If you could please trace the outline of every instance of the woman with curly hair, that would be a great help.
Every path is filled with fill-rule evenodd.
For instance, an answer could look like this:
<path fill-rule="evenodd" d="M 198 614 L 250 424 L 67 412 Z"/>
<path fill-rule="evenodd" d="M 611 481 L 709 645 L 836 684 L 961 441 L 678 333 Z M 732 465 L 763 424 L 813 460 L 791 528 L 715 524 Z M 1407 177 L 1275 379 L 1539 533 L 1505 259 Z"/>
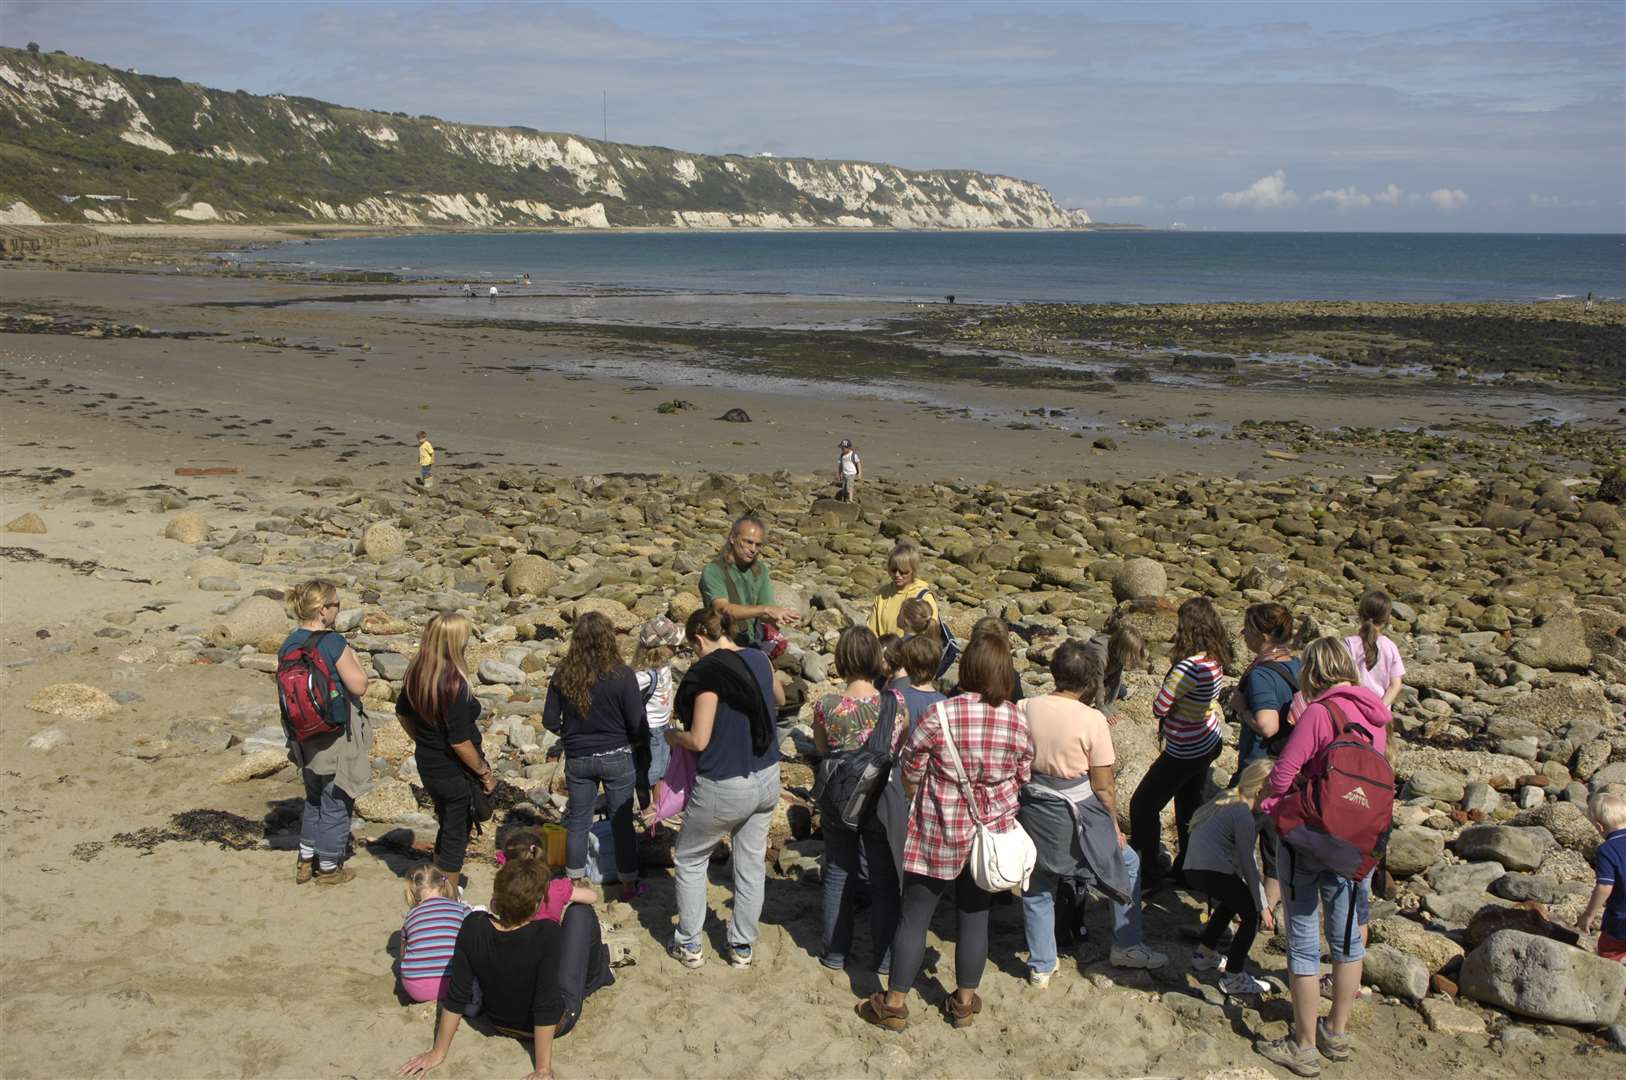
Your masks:
<path fill-rule="evenodd" d="M 1130 804 L 1131 844 L 1141 859 L 1143 892 L 1149 894 L 1161 886 L 1161 814 L 1171 800 L 1175 803 L 1177 850 L 1171 871 L 1178 880 L 1182 871 L 1189 820 L 1202 803 L 1210 766 L 1221 750 L 1223 717 L 1218 698 L 1225 669 L 1232 664 L 1231 641 L 1211 601 L 1197 596 L 1180 604 L 1171 652 L 1176 657 L 1152 706 L 1162 750 L 1137 787 Z"/>
<path fill-rule="evenodd" d="M 561 736 L 569 798 L 565 814 L 567 875 L 574 880 L 586 877 L 587 836 L 601 786 L 607 796 L 614 839 L 615 860 L 624 901 L 639 895 L 637 839 L 633 823 L 632 799 L 635 787 L 642 807 L 649 805 L 649 733 L 644 706 L 634 672 L 622 660 L 613 625 L 604 613 L 589 611 L 576 618 L 568 648 L 551 680 L 544 704 L 544 728 Z"/>

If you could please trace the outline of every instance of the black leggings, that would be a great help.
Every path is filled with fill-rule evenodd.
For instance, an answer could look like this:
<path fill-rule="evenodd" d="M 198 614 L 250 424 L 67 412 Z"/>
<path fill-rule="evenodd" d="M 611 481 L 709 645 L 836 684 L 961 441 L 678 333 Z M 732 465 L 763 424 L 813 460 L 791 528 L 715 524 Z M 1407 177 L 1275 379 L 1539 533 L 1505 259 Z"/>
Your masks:
<path fill-rule="evenodd" d="M 471 780 L 466 776 L 459 776 L 455 779 L 425 778 L 424 786 L 431 799 L 438 827 L 433 850 L 434 866 L 449 874 L 459 874 L 463 867 L 473 822 L 472 793 Z"/>
<path fill-rule="evenodd" d="M 900 915 L 892 947 L 888 988 L 893 992 L 908 994 L 924 961 L 927 931 L 938 902 L 944 892 L 953 884 L 958 922 L 955 945 L 956 988 L 974 989 L 979 985 L 988 957 L 988 926 L 992 894 L 976 886 L 966 868 L 952 881 L 906 872 L 903 877 Z"/>
<path fill-rule="evenodd" d="M 1255 896 L 1239 876 L 1200 870 L 1186 871 L 1187 884 L 1206 895 L 1214 905 L 1214 909 L 1204 929 L 1201 941 L 1208 949 L 1214 949 L 1224 931 L 1236 917 L 1240 916 L 1240 925 L 1227 954 L 1226 973 L 1245 972 L 1249 953 L 1260 924 L 1260 915 Z"/>
<path fill-rule="evenodd" d="M 1159 857 L 1161 842 L 1161 813 L 1170 801 L 1174 801 L 1177 835 L 1177 849 L 1172 872 L 1179 874 L 1183 866 L 1189 821 L 1201 804 L 1210 764 L 1218 755 L 1221 746 L 1217 743 L 1211 751 L 1197 758 L 1178 758 L 1162 752 L 1148 770 L 1133 794 L 1130 804 L 1131 833 L 1130 844 L 1141 858 L 1143 891 L 1149 892 L 1161 882 L 1163 874 Z"/>

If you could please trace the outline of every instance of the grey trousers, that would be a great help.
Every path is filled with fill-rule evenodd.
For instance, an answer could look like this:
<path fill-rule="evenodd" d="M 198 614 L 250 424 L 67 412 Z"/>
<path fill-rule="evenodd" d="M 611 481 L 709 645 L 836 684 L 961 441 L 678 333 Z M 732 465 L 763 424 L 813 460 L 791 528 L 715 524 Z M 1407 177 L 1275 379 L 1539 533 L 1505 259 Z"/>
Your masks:
<path fill-rule="evenodd" d="M 673 852 L 679 921 L 673 940 L 688 948 L 700 943 L 707 909 L 707 869 L 711 852 L 722 837 L 731 837 L 734 902 L 727 940 L 731 946 L 753 946 L 759 935 L 758 921 L 764 898 L 767 839 L 771 818 L 780 797 L 780 771 L 777 763 L 744 777 L 722 780 L 696 779 Z"/>

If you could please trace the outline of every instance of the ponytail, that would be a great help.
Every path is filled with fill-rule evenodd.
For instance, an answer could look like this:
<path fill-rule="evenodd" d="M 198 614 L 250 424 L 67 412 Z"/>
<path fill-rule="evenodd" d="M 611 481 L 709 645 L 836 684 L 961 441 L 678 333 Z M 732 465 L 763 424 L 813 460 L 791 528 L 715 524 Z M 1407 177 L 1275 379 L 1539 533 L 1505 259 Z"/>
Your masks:
<path fill-rule="evenodd" d="M 1391 600 L 1382 590 L 1373 590 L 1363 596 L 1359 605 L 1359 614 L 1362 621 L 1359 633 L 1363 648 L 1365 668 L 1369 670 L 1375 669 L 1379 658 L 1378 645 L 1382 627 L 1387 623 L 1391 613 Z"/>

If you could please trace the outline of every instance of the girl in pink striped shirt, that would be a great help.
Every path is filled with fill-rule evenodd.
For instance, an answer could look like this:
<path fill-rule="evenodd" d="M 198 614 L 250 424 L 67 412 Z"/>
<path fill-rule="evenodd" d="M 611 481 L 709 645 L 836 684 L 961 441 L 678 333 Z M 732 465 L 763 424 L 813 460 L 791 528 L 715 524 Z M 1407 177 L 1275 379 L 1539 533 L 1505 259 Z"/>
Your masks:
<path fill-rule="evenodd" d="M 1186 600 L 1179 608 L 1171 655 L 1180 658 L 1173 664 L 1151 709 L 1159 724 L 1160 753 L 1137 788 L 1130 802 L 1131 845 L 1141 857 L 1143 894 L 1153 892 L 1162 885 L 1161 844 L 1161 814 L 1171 800 L 1175 803 L 1177 849 L 1172 871 L 1178 881 L 1183 864 L 1189 819 L 1201 804 L 1209 768 L 1221 749 L 1222 712 L 1217 702 L 1225 669 L 1233 662 L 1230 639 L 1209 599 L 1199 597 Z"/>

